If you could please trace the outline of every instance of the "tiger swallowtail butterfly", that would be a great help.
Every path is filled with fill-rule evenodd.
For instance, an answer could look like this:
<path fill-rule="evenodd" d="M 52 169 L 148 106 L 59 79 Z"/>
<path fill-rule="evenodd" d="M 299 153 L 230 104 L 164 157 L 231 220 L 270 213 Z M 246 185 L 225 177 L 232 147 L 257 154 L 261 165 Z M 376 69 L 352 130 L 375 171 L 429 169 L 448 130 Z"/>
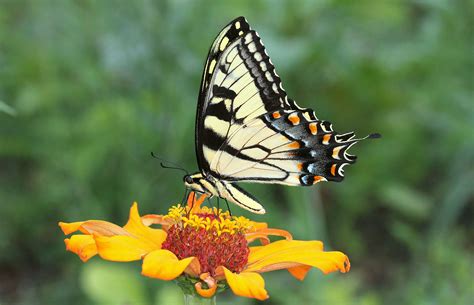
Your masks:
<path fill-rule="evenodd" d="M 199 170 L 198 174 L 186 175 L 183 180 L 187 188 L 199 193 L 203 193 L 228 200 L 249 211 L 260 214 L 265 213 L 265 209 L 253 196 L 235 184 L 238 182 L 252 182 L 304 186 L 310 186 L 322 181 L 342 181 L 344 177 L 344 166 L 356 162 L 356 156 L 348 154 L 347 149 L 362 139 L 380 137 L 376 133 L 361 139 L 355 138 L 354 132 L 339 134 L 333 131 L 331 123 L 318 119 L 312 109 L 299 107 L 286 93 L 282 87 L 280 79 L 257 33 L 252 30 L 244 17 L 238 17 L 223 28 L 211 46 L 204 69 L 200 89 L 195 126 L 195 146 Z"/>

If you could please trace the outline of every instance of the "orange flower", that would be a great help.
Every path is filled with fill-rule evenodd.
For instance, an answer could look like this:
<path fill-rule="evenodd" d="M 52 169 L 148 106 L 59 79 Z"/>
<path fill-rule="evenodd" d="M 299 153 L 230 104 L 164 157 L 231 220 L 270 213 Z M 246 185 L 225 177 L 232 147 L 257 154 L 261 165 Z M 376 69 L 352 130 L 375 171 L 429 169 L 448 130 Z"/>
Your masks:
<path fill-rule="evenodd" d="M 244 217 L 236 217 L 215 208 L 201 207 L 205 194 L 196 200 L 193 193 L 188 199 L 187 207 L 173 206 L 167 215 L 147 215 L 140 218 L 136 202 L 131 206 L 129 221 L 122 227 L 105 221 L 95 220 L 71 223 L 58 223 L 66 235 L 76 231 L 83 232 L 65 240 L 67 250 L 76 253 L 84 262 L 97 254 L 103 259 L 123 262 L 143 259 L 142 274 L 149 277 L 165 280 L 177 279 L 182 288 L 190 287 L 202 297 L 210 297 L 227 284 L 236 295 L 264 300 L 269 297 L 264 287 L 264 280 L 260 273 L 283 269 L 287 269 L 296 279 L 303 280 L 311 267 L 316 267 L 326 274 L 335 271 L 347 272 L 350 268 L 349 260 L 345 254 L 336 251 L 330 252 L 323 251 L 323 244 L 319 241 L 307 241 L 293 240 L 291 234 L 284 230 L 268 228 L 265 223 L 254 222 Z M 272 242 L 268 239 L 270 235 L 283 236 L 285 239 Z M 255 239 L 261 240 L 262 246 L 248 246 Z M 162 225 L 162 229 L 150 228 L 154 224 Z"/>

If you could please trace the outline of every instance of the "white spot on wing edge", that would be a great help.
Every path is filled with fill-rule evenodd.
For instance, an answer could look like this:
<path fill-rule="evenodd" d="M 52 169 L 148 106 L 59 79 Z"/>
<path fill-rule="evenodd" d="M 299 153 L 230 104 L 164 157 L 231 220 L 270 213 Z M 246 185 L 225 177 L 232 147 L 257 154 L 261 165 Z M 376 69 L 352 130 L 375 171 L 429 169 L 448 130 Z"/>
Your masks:
<path fill-rule="evenodd" d="M 229 38 L 228 37 L 224 37 L 221 42 L 219 46 L 220 51 L 224 51 L 224 50 L 227 45 L 229 41 Z"/>
<path fill-rule="evenodd" d="M 347 165 L 348 165 L 348 163 L 345 163 L 341 164 L 341 165 L 338 170 L 338 174 L 343 177 L 344 177 L 344 172 L 343 168 Z"/>
<path fill-rule="evenodd" d="M 273 78 L 270 72 L 268 70 L 265 74 L 265 78 L 266 77 L 268 81 L 273 82 Z"/>
<path fill-rule="evenodd" d="M 331 128 L 329 129 L 326 128 L 325 123 L 324 125 L 322 121 L 320 125 L 324 132 L 327 132 L 325 133 L 332 131 Z"/>
<path fill-rule="evenodd" d="M 252 53 L 256 52 L 257 48 L 256 50 L 256 46 L 255 43 L 250 43 L 248 46 L 249 51 Z"/>
<path fill-rule="evenodd" d="M 275 83 L 273 83 L 272 88 L 274 92 L 278 94 L 279 93 L 278 88 Z"/>
<path fill-rule="evenodd" d="M 216 64 L 216 60 L 214 59 L 210 62 L 209 67 L 209 74 L 212 74 L 214 70 Z"/>
<path fill-rule="evenodd" d="M 341 146 L 335 147 L 333 150 L 332 154 L 332 158 L 339 160 L 341 159 L 339 155 L 340 150 L 344 147 L 346 146 L 343 145 Z"/>
<path fill-rule="evenodd" d="M 355 157 L 352 155 L 347 153 L 350 148 L 358 142 L 354 142 L 350 144 L 344 152 L 344 160 L 345 158 L 348 162 L 350 160 L 349 157 Z"/>

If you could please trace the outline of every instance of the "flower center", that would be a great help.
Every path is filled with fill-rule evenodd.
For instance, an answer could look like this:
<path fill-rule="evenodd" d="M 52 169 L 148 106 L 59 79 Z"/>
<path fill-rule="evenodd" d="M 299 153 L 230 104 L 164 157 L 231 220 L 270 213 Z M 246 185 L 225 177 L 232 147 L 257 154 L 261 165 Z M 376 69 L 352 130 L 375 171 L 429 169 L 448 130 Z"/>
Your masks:
<path fill-rule="evenodd" d="M 174 224 L 169 227 L 166 240 L 162 243 L 162 248 L 173 252 L 180 260 L 192 256 L 197 258 L 201 266 L 201 273 L 209 272 L 213 277 L 215 274 L 215 269 L 219 266 L 223 266 L 234 272 L 241 272 L 248 261 L 249 249 L 244 233 L 249 229 L 249 220 L 242 217 L 231 217 L 227 212 L 223 212 L 203 207 L 197 213 L 187 215 L 187 210 L 178 206 L 171 208 L 167 217 L 174 220 Z"/>

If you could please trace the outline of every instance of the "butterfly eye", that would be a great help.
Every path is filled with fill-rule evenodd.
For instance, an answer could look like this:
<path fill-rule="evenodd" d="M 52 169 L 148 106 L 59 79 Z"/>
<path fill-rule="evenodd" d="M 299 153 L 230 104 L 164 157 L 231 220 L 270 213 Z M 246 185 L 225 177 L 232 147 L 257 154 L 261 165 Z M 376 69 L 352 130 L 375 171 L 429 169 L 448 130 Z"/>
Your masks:
<path fill-rule="evenodd" d="M 188 175 L 184 177 L 184 181 L 189 184 L 192 184 L 194 182 L 192 177 Z"/>

